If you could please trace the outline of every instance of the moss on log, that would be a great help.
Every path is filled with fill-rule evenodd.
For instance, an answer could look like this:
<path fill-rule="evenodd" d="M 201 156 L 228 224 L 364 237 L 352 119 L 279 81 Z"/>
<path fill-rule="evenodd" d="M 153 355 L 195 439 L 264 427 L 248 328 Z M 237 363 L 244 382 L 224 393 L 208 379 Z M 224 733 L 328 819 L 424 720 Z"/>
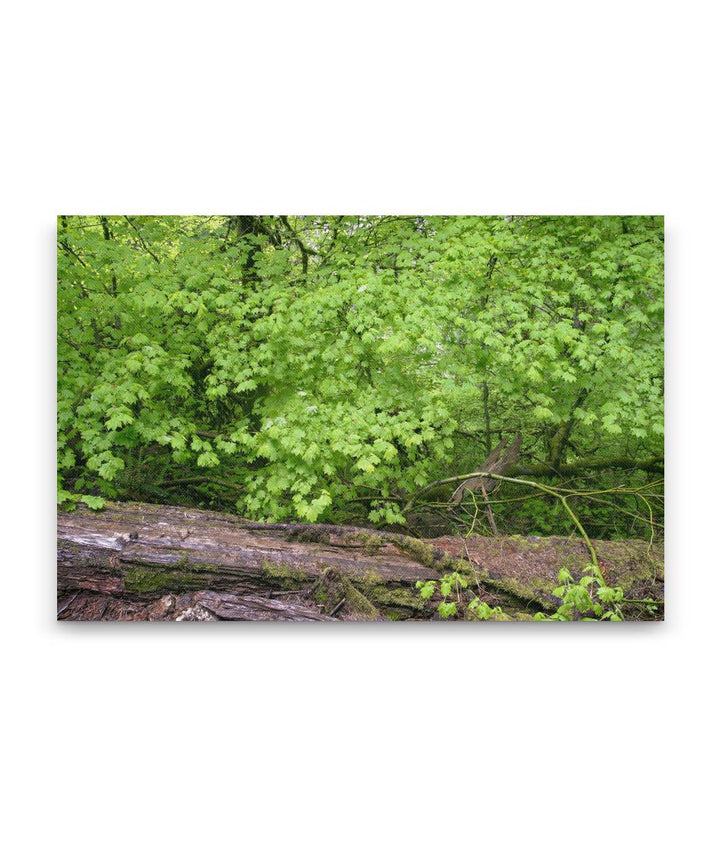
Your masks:
<path fill-rule="evenodd" d="M 580 573 L 588 561 L 585 547 L 580 540 L 556 538 L 445 538 L 421 540 L 398 534 L 344 526 L 254 523 L 229 515 L 188 508 L 111 502 L 103 512 L 80 510 L 58 514 L 58 618 L 81 620 L 344 620 L 423 619 L 433 616 L 433 605 L 421 600 L 414 586 L 417 580 L 435 579 L 455 570 L 469 577 L 482 596 L 502 607 L 511 618 L 524 620 L 538 610 L 553 611 L 558 601 L 551 595 L 561 566 Z M 598 542 L 593 542 L 608 582 L 625 587 L 626 595 L 662 596 L 662 549 L 639 542 Z"/>

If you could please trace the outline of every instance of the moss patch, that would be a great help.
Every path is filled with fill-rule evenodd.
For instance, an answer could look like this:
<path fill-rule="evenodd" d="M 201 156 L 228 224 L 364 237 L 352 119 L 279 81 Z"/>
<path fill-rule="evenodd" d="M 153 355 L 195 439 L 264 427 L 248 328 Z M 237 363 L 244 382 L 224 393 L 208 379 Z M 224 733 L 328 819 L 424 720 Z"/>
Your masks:
<path fill-rule="evenodd" d="M 377 555 L 380 550 L 386 543 L 381 536 L 362 532 L 363 533 L 358 533 L 356 537 L 358 542 L 363 545 L 364 549 L 363 552 L 367 555 Z"/>
<path fill-rule="evenodd" d="M 364 594 L 346 579 L 343 579 L 342 589 L 347 602 L 352 612 L 367 619 L 372 620 L 380 618 L 380 611 Z"/>
<path fill-rule="evenodd" d="M 378 620 L 381 616 L 380 611 L 356 585 L 350 582 L 346 576 L 330 569 L 313 587 L 312 593 L 316 603 L 320 604 L 324 612 L 331 614 L 338 608 L 342 611 L 343 617 L 360 618 L 367 620 Z"/>
<path fill-rule="evenodd" d="M 128 570 L 123 579 L 126 590 L 137 594 L 199 590 L 209 587 L 211 579 L 210 575 L 172 569 L 161 569 L 139 566 L 133 566 Z"/>
<path fill-rule="evenodd" d="M 326 531 L 313 528 L 309 527 L 299 527 L 287 534 L 287 540 L 293 542 L 331 544 L 330 534 Z"/>
<path fill-rule="evenodd" d="M 378 571 L 373 569 L 368 569 L 363 575 L 361 579 L 362 586 L 375 585 L 383 585 L 384 579 Z"/>
<path fill-rule="evenodd" d="M 308 573 L 297 568 L 284 563 L 272 563 L 265 560 L 262 564 L 263 574 L 274 580 L 280 589 L 291 589 L 296 588 L 305 584 L 312 578 Z"/>
<path fill-rule="evenodd" d="M 442 551 L 435 547 L 429 545 L 418 539 L 407 537 L 403 537 L 396 542 L 398 547 L 413 558 L 418 562 L 426 567 L 431 568 L 435 568 L 435 562 L 443 555 Z"/>
<path fill-rule="evenodd" d="M 367 590 L 368 597 L 374 602 L 383 606 L 402 607 L 413 612 L 420 613 L 424 611 L 426 603 L 415 590 L 404 587 L 373 586 Z"/>

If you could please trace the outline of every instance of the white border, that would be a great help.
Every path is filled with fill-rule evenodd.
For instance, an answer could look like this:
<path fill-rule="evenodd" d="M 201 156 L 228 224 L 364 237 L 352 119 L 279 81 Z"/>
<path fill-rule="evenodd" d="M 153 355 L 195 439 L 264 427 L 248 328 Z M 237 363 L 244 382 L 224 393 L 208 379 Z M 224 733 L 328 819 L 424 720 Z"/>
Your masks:
<path fill-rule="evenodd" d="M 4 361 L 6 372 L 3 491 L 11 515 L 4 542 L 5 766 L 10 852 L 94 853 L 204 852 L 236 847 L 250 853 L 436 853 L 448 847 L 509 853 L 708 852 L 711 828 L 706 777 L 717 765 L 717 737 L 710 696 L 717 669 L 713 653 L 717 550 L 714 537 L 717 358 L 717 136 L 713 129 L 717 61 L 709 5 L 640 2 L 469 4 L 392 3 L 196 4 L 129 2 L 109 6 L 72 2 L 26 5 L 7 12 L 7 48 L 1 60 L 8 87 L 3 203 Z M 665 213 L 667 231 L 668 619 L 663 626 L 523 626 L 57 626 L 54 621 L 54 215 L 97 211 L 160 213 L 242 212 Z"/>

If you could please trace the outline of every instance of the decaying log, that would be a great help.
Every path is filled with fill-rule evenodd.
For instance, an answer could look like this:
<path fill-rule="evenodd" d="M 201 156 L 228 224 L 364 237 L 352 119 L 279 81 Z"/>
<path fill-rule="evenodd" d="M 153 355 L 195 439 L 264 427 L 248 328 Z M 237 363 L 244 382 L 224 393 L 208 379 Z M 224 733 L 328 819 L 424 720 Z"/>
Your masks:
<path fill-rule="evenodd" d="M 435 575 L 414 556 L 402 537 L 349 527 L 251 523 L 230 515 L 185 508 L 111 502 L 101 513 L 82 510 L 58 515 L 58 594 L 63 599 L 82 591 L 85 598 L 59 604 L 59 618 L 147 618 L 144 609 L 163 595 L 196 593 L 195 600 L 163 613 L 162 618 L 177 618 L 178 609 L 202 608 L 220 619 L 250 620 L 283 619 L 376 619 L 382 617 L 379 606 L 368 595 L 372 590 L 386 609 L 390 607 L 389 617 L 410 617 L 424 608 L 413 587 L 416 580 Z M 426 548 L 431 561 L 433 548 Z"/>
<path fill-rule="evenodd" d="M 273 598 L 250 595 L 240 596 L 226 592 L 201 591 L 176 595 L 167 594 L 148 603 L 140 599 L 131 599 L 92 592 L 76 593 L 68 598 L 64 597 L 59 600 L 58 618 L 81 618 L 85 620 L 178 621 L 208 621 L 231 620 L 264 621 L 272 620 L 289 621 L 326 621 L 335 619 L 322 613 L 318 607 L 295 598 Z"/>
<path fill-rule="evenodd" d="M 436 608 L 421 599 L 414 584 L 458 569 L 475 581 L 477 590 L 512 616 L 523 620 L 539 609 L 553 609 L 558 602 L 551 594 L 560 566 L 581 568 L 588 561 L 582 543 L 569 539 L 451 538 L 424 541 L 393 533 L 344 526 L 252 523 L 231 515 L 189 508 L 110 502 L 101 513 L 85 509 L 58 514 L 58 618 L 62 620 L 361 620 L 430 618 Z M 655 549 L 650 567 L 641 559 L 648 545 L 637 542 L 595 542 L 599 557 L 607 559 L 609 579 L 618 578 L 622 569 L 641 567 L 640 576 L 661 580 L 663 555 Z M 626 545 L 615 574 L 608 544 Z"/>

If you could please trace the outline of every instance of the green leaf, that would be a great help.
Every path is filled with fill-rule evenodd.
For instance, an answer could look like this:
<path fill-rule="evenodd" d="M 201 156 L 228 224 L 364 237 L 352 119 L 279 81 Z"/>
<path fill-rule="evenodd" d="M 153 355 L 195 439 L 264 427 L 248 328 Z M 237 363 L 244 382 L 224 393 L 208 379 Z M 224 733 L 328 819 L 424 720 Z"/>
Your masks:
<path fill-rule="evenodd" d="M 114 430 L 131 423 L 134 421 L 133 415 L 127 410 L 123 408 L 118 408 L 111 413 L 110 417 L 106 420 L 105 425 L 108 430 Z"/>
<path fill-rule="evenodd" d="M 420 594 L 421 598 L 427 600 L 431 598 L 435 592 L 436 586 L 436 581 L 417 581 L 416 584 L 416 588 L 420 589 Z"/>
<path fill-rule="evenodd" d="M 442 602 L 438 604 L 438 611 L 442 619 L 443 618 L 447 618 L 452 616 L 456 614 L 457 610 L 457 605 L 453 602 Z"/>
<path fill-rule="evenodd" d="M 90 508 L 94 510 L 99 510 L 105 507 L 107 501 L 102 497 L 90 495 L 82 495 L 79 500 L 81 501 Z"/>
<path fill-rule="evenodd" d="M 558 582 L 563 583 L 572 583 L 573 579 L 570 572 L 567 568 L 563 567 L 558 574 Z"/>
<path fill-rule="evenodd" d="M 200 454 L 197 459 L 197 463 L 199 467 L 208 468 L 212 468 L 218 466 L 220 462 L 219 456 L 211 451 L 207 451 Z"/>

